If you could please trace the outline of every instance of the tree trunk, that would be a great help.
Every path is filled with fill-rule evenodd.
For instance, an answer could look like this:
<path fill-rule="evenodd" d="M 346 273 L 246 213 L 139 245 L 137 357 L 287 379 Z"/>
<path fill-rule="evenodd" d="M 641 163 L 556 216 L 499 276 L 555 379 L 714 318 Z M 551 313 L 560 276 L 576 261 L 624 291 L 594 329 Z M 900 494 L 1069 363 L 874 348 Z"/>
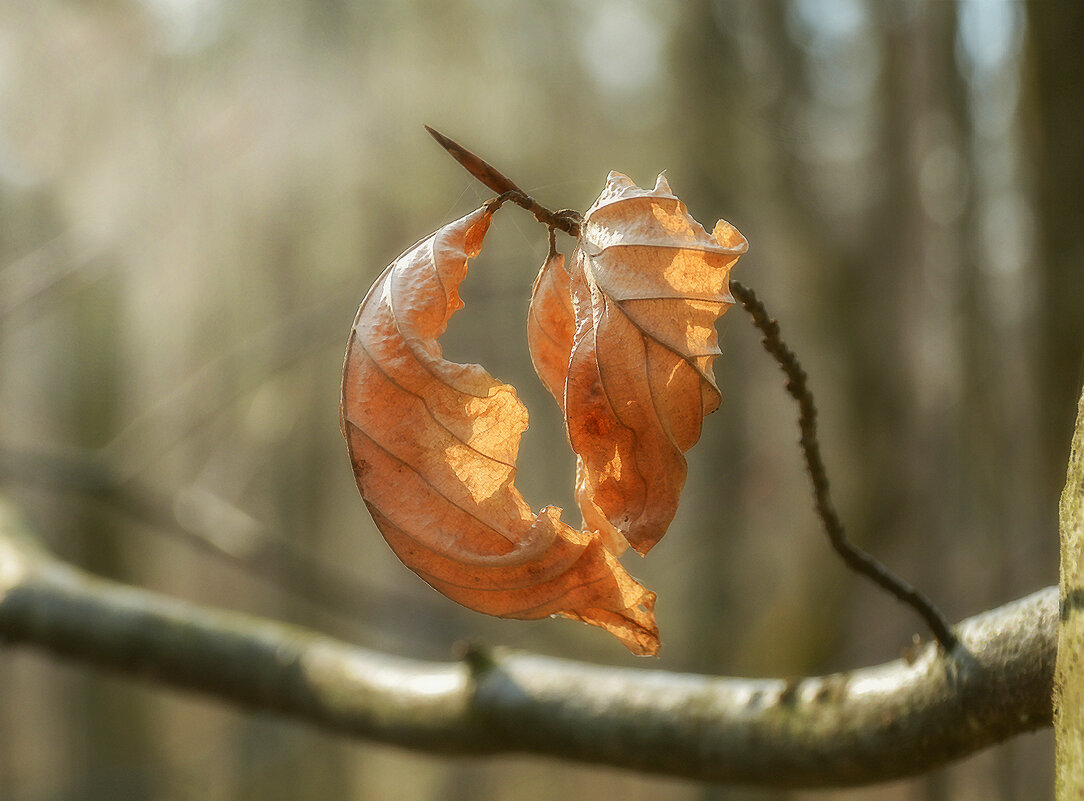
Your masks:
<path fill-rule="evenodd" d="M 1059 800 L 1084 797 L 1084 658 L 1084 616 L 1080 613 L 1084 604 L 1084 392 L 1078 404 L 1078 415 L 1072 443 L 1066 482 L 1060 504 L 1061 569 L 1061 607 L 1055 680 L 1056 796 Z"/>

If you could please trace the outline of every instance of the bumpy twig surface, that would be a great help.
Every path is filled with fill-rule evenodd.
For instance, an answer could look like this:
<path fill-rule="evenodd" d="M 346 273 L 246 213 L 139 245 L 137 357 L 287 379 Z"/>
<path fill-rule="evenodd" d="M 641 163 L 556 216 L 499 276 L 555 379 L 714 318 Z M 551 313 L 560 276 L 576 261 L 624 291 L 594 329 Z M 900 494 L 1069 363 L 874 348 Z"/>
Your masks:
<path fill-rule="evenodd" d="M 894 574 L 876 559 L 853 544 L 846 538 L 842 524 L 831 500 L 827 472 L 821 456 L 816 424 L 817 410 L 807 383 L 807 374 L 781 336 L 778 322 L 770 317 L 764 305 L 752 289 L 736 281 L 730 281 L 731 292 L 752 317 L 755 325 L 764 335 L 762 342 L 766 351 L 773 356 L 787 377 L 786 390 L 799 404 L 800 444 L 812 482 L 816 509 L 832 546 L 850 568 L 871 580 L 902 602 L 912 607 L 923 619 L 946 651 L 951 654 L 958 650 L 959 640 L 944 615 L 925 594 Z"/>

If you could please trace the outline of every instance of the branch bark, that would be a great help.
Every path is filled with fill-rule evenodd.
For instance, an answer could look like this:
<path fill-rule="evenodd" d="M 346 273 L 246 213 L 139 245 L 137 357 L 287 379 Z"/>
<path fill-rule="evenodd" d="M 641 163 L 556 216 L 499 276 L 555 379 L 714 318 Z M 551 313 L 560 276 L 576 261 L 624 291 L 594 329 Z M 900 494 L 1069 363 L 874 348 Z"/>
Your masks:
<path fill-rule="evenodd" d="M 840 674 L 795 680 L 710 677 L 651 670 L 604 667 L 502 650 L 472 652 L 460 663 L 428 663 L 380 654 L 282 623 L 204 607 L 92 576 L 56 559 L 37 545 L 11 510 L 0 504 L 0 638 L 172 687 L 199 691 L 233 704 L 274 712 L 346 734 L 427 752 L 469 754 L 530 753 L 694 779 L 774 786 L 813 787 L 865 784 L 918 774 L 1007 738 L 1051 723 L 1051 691 L 1058 615 L 1057 588 L 1050 588 L 958 624 L 957 632 L 967 652 L 952 660 L 933 642 L 920 647 L 910 658 Z"/>
<path fill-rule="evenodd" d="M 1084 608 L 1084 391 L 1078 403 L 1078 413 L 1071 445 L 1066 481 L 1060 501 L 1060 610 L 1059 647 L 1056 664 L 1055 716 L 1054 723 L 1056 742 L 1056 796 L 1058 800 L 1080 798 L 1084 793 L 1084 657 L 1084 617 L 1081 613 Z"/>

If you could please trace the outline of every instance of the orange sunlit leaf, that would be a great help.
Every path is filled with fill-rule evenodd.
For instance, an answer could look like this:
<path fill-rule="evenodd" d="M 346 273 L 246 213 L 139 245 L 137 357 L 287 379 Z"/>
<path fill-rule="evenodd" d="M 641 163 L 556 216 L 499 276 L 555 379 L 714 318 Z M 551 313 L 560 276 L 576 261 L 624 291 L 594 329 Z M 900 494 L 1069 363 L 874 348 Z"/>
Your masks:
<path fill-rule="evenodd" d="M 406 251 L 382 273 L 362 303 L 353 326 L 344 363 L 341 420 L 358 486 L 379 530 L 402 561 L 440 592 L 469 608 L 500 617 L 532 619 L 559 614 L 607 629 L 636 654 L 656 654 L 659 644 L 653 611 L 655 596 L 630 577 L 596 531 L 577 531 L 561 521 L 559 508 L 545 507 L 535 516 L 513 484 L 520 436 L 527 427 L 527 412 L 511 386 L 498 382 L 481 367 L 445 361 L 438 340 L 451 316 L 464 305 L 457 294 L 469 260 L 479 253 L 492 213 L 484 207 L 444 227 Z"/>
<path fill-rule="evenodd" d="M 710 235 L 694 220 L 660 175 L 653 191 L 639 188 L 628 177 L 612 171 L 603 192 L 585 216 L 569 273 L 565 279 L 547 262 L 538 278 L 528 323 L 537 371 L 564 411 L 571 444 L 578 455 L 577 497 L 586 529 L 597 531 L 609 544 L 624 537 L 639 553 L 646 553 L 661 538 L 673 518 L 686 474 L 685 452 L 699 439 L 703 417 L 721 403 L 711 364 L 720 351 L 714 322 L 734 302 L 729 291 L 729 270 L 748 246 L 742 234 L 722 220 Z M 553 324 L 564 304 L 554 299 L 568 286 L 575 329 L 570 338 L 568 322 Z M 553 367 L 558 351 L 570 354 L 563 372 Z M 536 349 L 533 344 L 548 338 L 560 342 Z M 550 321 L 544 332 L 536 331 L 542 321 Z"/>
<path fill-rule="evenodd" d="M 545 261 L 534 282 L 528 313 L 528 342 L 535 369 L 545 387 L 563 409 L 564 386 L 576 327 L 568 273 L 563 255 L 552 253 Z"/>

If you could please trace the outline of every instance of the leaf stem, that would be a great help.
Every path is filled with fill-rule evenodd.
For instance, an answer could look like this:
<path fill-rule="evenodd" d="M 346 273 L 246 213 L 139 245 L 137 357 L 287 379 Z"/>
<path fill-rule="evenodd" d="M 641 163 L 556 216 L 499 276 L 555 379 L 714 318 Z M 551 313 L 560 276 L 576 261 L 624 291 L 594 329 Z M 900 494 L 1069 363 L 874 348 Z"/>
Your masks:
<path fill-rule="evenodd" d="M 762 342 L 766 351 L 773 356 L 787 377 L 786 390 L 799 404 L 800 443 L 812 482 L 816 509 L 832 546 L 848 567 L 868 578 L 902 602 L 910 606 L 922 617 L 946 652 L 953 653 L 959 642 L 946 618 L 925 594 L 894 574 L 876 559 L 846 539 L 842 524 L 831 501 L 827 473 L 821 456 L 816 424 L 817 412 L 812 394 L 807 385 L 807 375 L 795 355 L 781 337 L 778 322 L 769 316 L 765 307 L 752 289 L 736 281 L 730 281 L 730 290 L 753 319 L 754 324 L 764 335 Z"/>

